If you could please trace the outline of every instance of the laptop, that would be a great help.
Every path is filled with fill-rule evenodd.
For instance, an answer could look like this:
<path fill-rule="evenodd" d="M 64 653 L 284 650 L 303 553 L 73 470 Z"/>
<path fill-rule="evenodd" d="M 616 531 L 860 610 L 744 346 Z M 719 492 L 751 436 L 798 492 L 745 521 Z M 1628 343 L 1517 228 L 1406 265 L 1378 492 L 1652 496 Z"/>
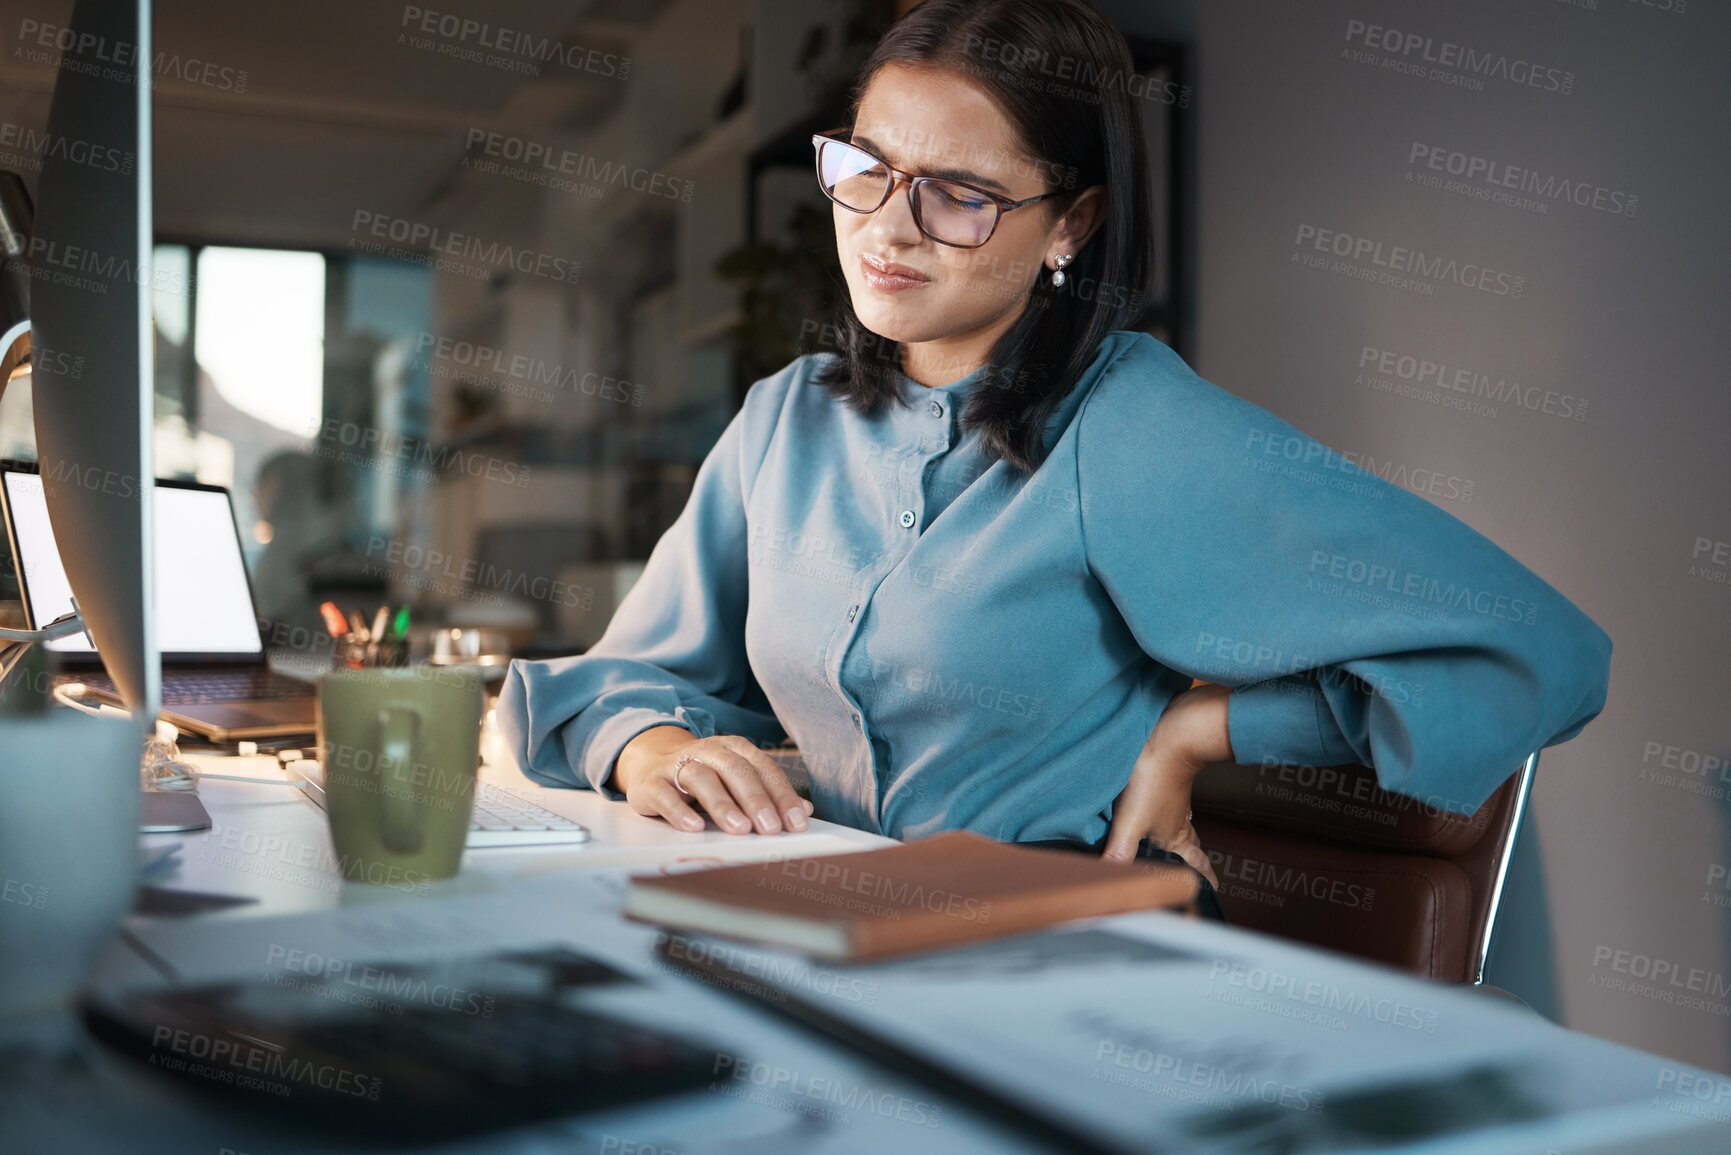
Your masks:
<path fill-rule="evenodd" d="M 315 730 L 316 684 L 273 672 L 269 667 L 228 489 L 191 482 L 158 480 L 155 487 L 156 631 L 162 662 L 162 717 L 181 729 L 218 742 L 308 734 Z M 33 464 L 8 462 L 0 468 L 0 499 L 30 628 L 40 628 L 74 607 L 49 520 L 42 479 Z M 87 634 L 81 632 L 46 644 L 70 679 L 84 683 L 93 697 L 119 705 L 121 700 Z"/>

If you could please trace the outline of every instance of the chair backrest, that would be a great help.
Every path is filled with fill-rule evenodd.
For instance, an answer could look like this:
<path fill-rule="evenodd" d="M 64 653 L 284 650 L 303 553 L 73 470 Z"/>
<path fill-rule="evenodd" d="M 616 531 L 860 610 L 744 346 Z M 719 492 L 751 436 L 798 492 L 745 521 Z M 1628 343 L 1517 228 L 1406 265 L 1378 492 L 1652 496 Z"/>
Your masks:
<path fill-rule="evenodd" d="M 1399 967 L 1426 978 L 1458 983 L 1481 983 L 1513 848 L 1539 760 L 1535 751 L 1474 815 L 1465 817 L 1419 799 L 1380 790 L 1373 770 L 1365 766 L 1213 765 L 1197 778 L 1193 793 L 1194 824 L 1220 880 L 1220 896 L 1229 920 L 1238 925 Z"/>

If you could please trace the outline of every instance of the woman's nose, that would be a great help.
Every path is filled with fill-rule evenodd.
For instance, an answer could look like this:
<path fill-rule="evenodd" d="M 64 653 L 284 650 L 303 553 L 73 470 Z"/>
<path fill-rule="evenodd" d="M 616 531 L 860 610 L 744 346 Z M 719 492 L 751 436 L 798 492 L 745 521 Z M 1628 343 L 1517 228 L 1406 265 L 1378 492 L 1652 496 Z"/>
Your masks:
<path fill-rule="evenodd" d="M 907 180 L 898 178 L 892 188 L 888 199 L 873 215 L 871 226 L 873 239 L 880 244 L 918 244 L 924 237 L 915 220 L 912 209 L 912 186 Z"/>

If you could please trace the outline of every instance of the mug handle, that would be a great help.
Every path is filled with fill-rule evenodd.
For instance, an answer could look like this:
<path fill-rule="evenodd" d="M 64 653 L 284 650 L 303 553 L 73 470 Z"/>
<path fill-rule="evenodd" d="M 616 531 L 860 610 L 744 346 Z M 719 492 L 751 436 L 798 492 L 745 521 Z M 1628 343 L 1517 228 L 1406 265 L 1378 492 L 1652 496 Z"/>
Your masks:
<path fill-rule="evenodd" d="M 383 817 L 382 838 L 386 850 L 398 854 L 411 854 L 420 851 L 424 840 L 421 814 L 409 787 L 392 790 L 389 777 L 400 772 L 398 768 L 413 768 L 417 751 L 416 739 L 421 719 L 419 710 L 410 702 L 386 702 L 379 711 L 381 800 Z"/>

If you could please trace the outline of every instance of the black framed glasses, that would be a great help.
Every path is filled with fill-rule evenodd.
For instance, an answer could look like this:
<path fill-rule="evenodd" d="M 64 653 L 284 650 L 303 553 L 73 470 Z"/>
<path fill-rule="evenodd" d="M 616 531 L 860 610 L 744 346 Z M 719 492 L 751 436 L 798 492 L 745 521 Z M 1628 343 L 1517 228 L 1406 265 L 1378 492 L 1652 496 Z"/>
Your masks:
<path fill-rule="evenodd" d="M 990 240 L 1002 214 L 1061 194 L 1054 191 L 1016 201 L 959 181 L 915 175 L 894 169 L 881 158 L 863 148 L 829 134 L 813 135 L 819 184 L 826 196 L 841 207 L 863 214 L 875 212 L 887 202 L 897 182 L 907 182 L 913 220 L 924 235 L 943 245 L 960 248 L 980 247 Z"/>

